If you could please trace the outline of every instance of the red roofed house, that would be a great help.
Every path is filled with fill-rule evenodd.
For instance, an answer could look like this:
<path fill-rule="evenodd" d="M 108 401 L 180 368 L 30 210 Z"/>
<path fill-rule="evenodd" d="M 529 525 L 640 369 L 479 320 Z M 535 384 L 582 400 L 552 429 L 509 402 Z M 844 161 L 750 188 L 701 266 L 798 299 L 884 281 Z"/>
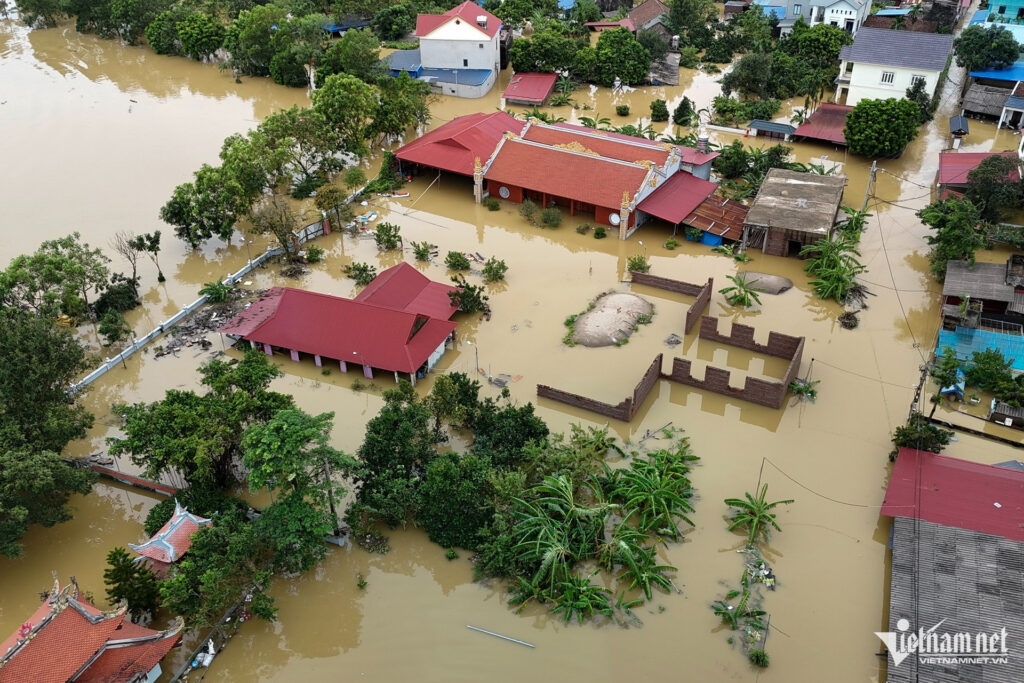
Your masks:
<path fill-rule="evenodd" d="M 845 132 L 846 119 L 853 106 L 828 103 L 821 103 L 808 119 L 798 126 L 793 135 L 797 137 L 802 137 L 840 145 L 846 146 Z"/>
<path fill-rule="evenodd" d="M 77 585 L 73 582 L 62 589 L 57 582 L 43 603 L 21 628 L 0 643 L 0 683 L 64 683 L 68 681 L 79 683 L 131 683 L 155 681 L 162 673 L 160 663 L 172 647 L 179 643 L 183 622 L 179 617 L 169 629 L 158 631 L 139 626 L 127 620 L 125 604 L 109 611 L 101 611 L 79 595 Z"/>
<path fill-rule="evenodd" d="M 151 539 L 139 545 L 129 543 L 128 547 L 140 555 L 136 560 L 143 562 L 161 579 L 166 577 L 171 566 L 182 558 L 191 546 L 191 538 L 201 526 L 210 526 L 211 520 L 191 514 L 176 501 L 174 514 Z"/>
<path fill-rule="evenodd" d="M 1001 153 L 985 152 L 976 153 L 970 152 L 940 152 L 939 157 L 938 183 L 940 195 L 950 190 L 964 191 L 967 186 L 969 173 L 976 168 L 986 159 L 992 156 L 1002 156 L 1016 160 L 1018 153 L 1011 151 L 999 152 Z M 1021 176 L 1019 162 L 1017 172 L 1010 175 L 1010 180 L 1018 180 Z"/>
<path fill-rule="evenodd" d="M 429 281 L 407 264 L 402 263 L 383 272 L 354 300 L 291 288 L 276 287 L 269 290 L 247 309 L 220 328 L 219 332 L 249 341 L 252 348 L 262 348 L 269 356 L 277 349 L 288 352 L 293 361 L 300 361 L 300 354 L 310 354 L 319 368 L 325 358 L 336 359 L 342 372 L 347 372 L 349 362 L 363 366 L 364 377 L 373 378 L 373 367 L 393 372 L 397 382 L 400 373 L 408 373 L 412 382 L 434 367 L 453 338 L 457 324 L 447 319 L 456 312 L 447 294 L 456 288 Z"/>
<path fill-rule="evenodd" d="M 676 225 L 714 192 L 715 185 L 707 181 L 715 153 L 564 123 L 551 125 L 532 119 L 526 123 L 499 113 L 487 115 L 477 114 L 460 117 L 396 151 L 404 172 L 414 172 L 420 167 L 444 170 L 466 175 L 466 159 L 474 153 L 472 173 L 474 197 L 478 203 L 488 195 L 519 203 L 528 198 L 546 207 L 557 205 L 574 217 L 577 213 L 592 214 L 596 222 L 619 228 L 620 239 L 625 239 L 649 218 L 655 217 Z"/>
<path fill-rule="evenodd" d="M 632 33 L 636 33 L 636 28 L 628 17 L 620 20 L 605 20 L 593 22 L 588 22 L 584 24 L 590 31 L 601 32 L 607 30 L 611 30 L 619 28 L 625 28 Z"/>
<path fill-rule="evenodd" d="M 422 69 L 419 78 L 440 84 L 441 93 L 464 97 L 481 97 L 491 90 L 500 69 L 500 53 L 499 34 L 502 21 L 473 2 L 467 1 L 442 14 L 418 14 L 415 34 L 419 39 L 419 59 Z"/>
<path fill-rule="evenodd" d="M 527 73 L 518 73 L 513 75 L 503 95 L 503 99 L 509 103 L 529 105 L 543 105 L 552 92 L 557 79 L 557 73 Z"/>

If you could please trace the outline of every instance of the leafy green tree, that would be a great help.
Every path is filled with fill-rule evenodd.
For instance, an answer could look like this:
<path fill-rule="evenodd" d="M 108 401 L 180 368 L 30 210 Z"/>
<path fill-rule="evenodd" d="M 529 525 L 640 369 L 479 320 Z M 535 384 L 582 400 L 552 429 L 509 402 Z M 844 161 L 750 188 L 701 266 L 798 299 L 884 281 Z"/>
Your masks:
<path fill-rule="evenodd" d="M 579 24 L 584 24 L 588 22 L 600 21 L 602 17 L 601 9 L 595 1 L 591 0 L 578 0 L 569 11 L 569 19 Z"/>
<path fill-rule="evenodd" d="M 1009 210 L 1019 209 L 1024 203 L 1024 185 L 1020 177 L 1019 159 L 1015 158 L 994 154 L 984 160 L 975 168 L 968 173 L 965 195 L 979 210 L 982 220 L 996 222 L 1004 218 Z"/>
<path fill-rule="evenodd" d="M 229 64 L 235 71 L 243 75 L 258 76 L 269 75 L 270 63 L 275 53 L 275 26 L 279 27 L 285 24 L 286 11 L 272 3 L 268 5 L 257 5 L 249 9 L 242 10 L 229 26 L 226 32 L 224 46 L 231 56 Z"/>
<path fill-rule="evenodd" d="M 844 134 L 852 153 L 871 158 L 898 156 L 918 133 L 920 111 L 916 103 L 905 99 L 890 98 L 885 100 L 862 99 L 847 116 Z"/>
<path fill-rule="evenodd" d="M 651 60 L 649 51 L 635 39 L 628 29 L 620 27 L 616 29 L 601 32 L 596 46 L 596 77 L 599 83 L 607 87 L 613 86 L 617 77 L 624 84 L 634 85 L 642 82 L 649 72 Z"/>
<path fill-rule="evenodd" d="M 293 574 L 307 571 L 326 556 L 328 550 L 324 540 L 327 535 L 339 535 L 338 523 L 335 513 L 326 507 L 322 499 L 309 499 L 293 490 L 273 504 L 265 508 L 256 524 L 257 533 L 261 541 L 269 546 L 270 565 L 275 571 Z"/>
<path fill-rule="evenodd" d="M 833 299 L 840 303 L 844 302 L 855 286 L 855 277 L 866 269 L 858 259 L 860 255 L 855 243 L 845 236 L 834 240 L 822 239 L 801 249 L 800 256 L 806 259 L 805 272 L 814 277 L 810 284 L 814 287 L 816 294 L 823 299 Z"/>
<path fill-rule="evenodd" d="M 312 179 L 319 178 L 325 182 L 328 176 L 341 168 L 341 162 L 337 159 L 336 152 L 340 142 L 340 138 L 334 128 L 321 113 L 310 108 L 300 108 L 296 106 L 270 115 L 259 125 L 259 130 L 267 136 L 268 143 L 272 148 L 284 150 L 284 170 L 296 186 L 309 183 Z"/>
<path fill-rule="evenodd" d="M 867 221 L 873 215 L 864 210 L 860 210 L 847 206 L 843 205 L 839 207 L 846 215 L 846 219 L 837 226 L 839 231 L 847 238 L 853 242 L 859 242 L 861 234 L 866 227 Z"/>
<path fill-rule="evenodd" d="M 490 503 L 489 481 L 493 471 L 487 458 L 471 454 L 461 456 L 452 452 L 446 452 L 434 459 L 427 468 L 420 490 L 420 501 L 417 513 L 417 522 L 424 528 L 431 540 L 445 547 L 475 548 L 477 535 L 493 515 L 493 507 Z"/>
<path fill-rule="evenodd" d="M 674 124 L 678 126 L 689 126 L 692 124 L 695 114 L 692 101 L 688 97 L 684 96 L 672 113 L 672 119 Z"/>
<path fill-rule="evenodd" d="M 1013 374 L 1012 359 L 1007 359 L 998 349 L 988 349 L 973 353 L 970 362 L 964 371 L 967 384 L 985 391 L 996 391 L 1003 383 L 1012 380 Z"/>
<path fill-rule="evenodd" d="M 374 231 L 374 240 L 379 250 L 394 250 L 399 248 L 402 243 L 402 239 L 400 235 L 400 226 L 387 222 L 381 222 Z"/>
<path fill-rule="evenodd" d="M 219 21 L 208 15 L 201 13 L 191 13 L 176 25 L 178 39 L 180 40 L 184 54 L 196 60 L 202 60 L 216 52 L 222 45 L 224 41 L 224 28 Z"/>
<path fill-rule="evenodd" d="M 975 252 L 984 245 L 988 226 L 983 220 L 980 211 L 969 199 L 951 198 L 934 202 L 918 212 L 918 216 L 935 234 L 926 235 L 925 239 L 932 248 L 929 254 L 930 270 L 939 281 L 944 281 L 948 260 L 964 260 L 973 265 L 975 261 Z"/>
<path fill-rule="evenodd" d="M 943 350 L 940 357 L 937 353 L 936 363 L 931 367 L 930 372 L 931 376 L 935 379 L 940 389 L 952 386 L 956 384 L 961 365 L 953 349 L 947 346 Z"/>
<path fill-rule="evenodd" d="M 53 318 L 62 313 L 74 317 L 81 317 L 89 311 L 89 293 L 100 290 L 108 283 L 109 271 L 106 265 L 110 260 L 98 250 L 83 242 L 79 233 L 75 232 L 68 236 L 43 242 L 34 254 L 19 256 L 12 260 L 7 269 L 0 272 L 0 308 L 28 311 Z"/>
<path fill-rule="evenodd" d="M 768 99 L 776 94 L 771 87 L 773 58 L 771 54 L 763 53 L 754 53 L 743 56 L 731 71 L 721 79 L 723 95 L 729 96 L 734 90 L 744 97 L 755 97 L 761 99 Z"/>
<path fill-rule="evenodd" d="M 901 447 L 913 448 L 934 453 L 941 453 L 945 446 L 949 444 L 954 435 L 953 431 L 943 429 L 929 422 L 924 416 L 917 412 L 913 412 L 906 424 L 895 429 L 892 440 L 894 448 L 890 455 L 890 460 L 895 460 Z"/>
<path fill-rule="evenodd" d="M 668 25 L 675 34 L 682 35 L 687 34 L 697 26 L 706 26 L 711 19 L 717 16 L 717 11 L 713 3 L 709 0 L 672 0 L 668 3 L 669 11 L 667 18 Z M 701 48 L 706 46 L 697 46 Z"/>
<path fill-rule="evenodd" d="M 832 69 L 838 71 L 839 54 L 843 46 L 852 44 L 853 40 L 851 34 L 839 27 L 821 23 L 810 28 L 801 16 L 794 25 L 791 33 L 780 45 L 781 50 L 788 54 L 806 61 L 820 69 Z"/>
<path fill-rule="evenodd" d="M 725 499 L 725 504 L 735 509 L 730 519 L 729 530 L 744 529 L 748 530 L 748 541 L 753 544 L 760 538 L 768 540 L 771 528 L 782 531 L 776 520 L 776 515 L 772 510 L 781 505 L 791 504 L 794 500 L 790 499 L 770 502 L 766 500 L 767 484 L 763 484 L 756 497 L 749 493 L 745 493 L 745 498 L 733 498 Z"/>
<path fill-rule="evenodd" d="M 377 92 L 375 88 L 348 74 L 333 74 L 326 79 L 323 86 L 312 94 L 313 108 L 325 116 L 328 122 L 334 126 L 340 137 L 343 149 L 348 152 L 362 156 L 368 152 L 367 139 L 374 116 L 377 110 Z"/>
<path fill-rule="evenodd" d="M 769 17 L 759 5 L 753 5 L 737 17 L 735 21 L 744 42 L 755 52 L 767 53 L 772 49 L 772 40 L 773 24 Z"/>
<path fill-rule="evenodd" d="M 440 375 L 436 379 L 430 393 L 424 400 L 424 405 L 431 411 L 434 421 L 434 433 L 439 439 L 442 435 L 442 423 L 447 423 L 456 428 L 472 428 L 479 406 L 478 394 L 481 384 L 462 373 L 449 373 Z"/>
<path fill-rule="evenodd" d="M 125 600 L 128 612 L 132 620 L 137 622 L 141 618 L 155 616 L 160 602 L 159 585 L 155 575 L 143 562 L 139 562 L 123 547 L 114 547 L 106 556 L 107 566 L 103 574 L 108 604 L 115 607 Z"/>
<path fill-rule="evenodd" d="M 104 339 L 104 346 L 110 346 L 126 338 L 130 334 L 131 329 L 121 312 L 115 309 L 108 309 L 99 320 L 98 328 L 98 332 Z"/>
<path fill-rule="evenodd" d="M 954 52 L 958 65 L 972 71 L 1006 68 L 1018 60 L 1021 47 L 1015 40 L 1012 33 L 1003 26 L 993 25 L 986 29 L 979 25 L 969 25 L 954 39 Z"/>
<path fill-rule="evenodd" d="M 654 99 L 650 105 L 652 122 L 664 122 L 669 120 L 669 112 L 665 101 L 660 99 Z"/>
<path fill-rule="evenodd" d="M 379 86 L 380 92 L 372 123 L 366 132 L 377 142 L 391 141 L 404 135 L 411 126 L 424 125 L 430 121 L 429 102 L 431 98 L 430 85 L 424 81 L 412 78 L 408 73 L 402 72 L 398 77 L 381 79 Z"/>
<path fill-rule="evenodd" d="M 569 69 L 573 63 L 577 52 L 581 47 L 574 39 L 555 29 L 548 29 L 536 32 L 529 38 L 517 38 L 508 53 L 513 70 L 520 72 L 551 72 Z"/>
<path fill-rule="evenodd" d="M 919 79 L 914 82 L 912 86 L 906 90 L 906 98 L 916 104 L 919 109 L 919 122 L 922 124 L 932 119 L 935 108 L 935 104 L 932 97 L 928 94 L 925 88 L 925 83 L 923 79 Z"/>
<path fill-rule="evenodd" d="M 374 33 L 382 40 L 398 40 L 414 30 L 416 24 L 417 10 L 414 2 L 407 1 L 385 6 L 374 13 L 370 23 Z"/>
<path fill-rule="evenodd" d="M 17 4 L 20 16 L 26 25 L 33 27 L 55 27 L 61 18 L 65 16 L 66 4 L 63 0 L 18 0 Z"/>
<path fill-rule="evenodd" d="M 123 422 L 124 437 L 108 438 L 111 455 L 129 454 L 136 465 L 145 468 L 146 477 L 158 478 L 166 470 L 178 470 L 193 485 L 223 488 L 233 483 L 233 466 L 242 457 L 241 442 L 245 429 L 251 425 L 269 420 L 277 411 L 292 407 L 292 397 L 266 390 L 271 381 L 282 373 L 259 350 L 249 350 L 241 361 L 226 362 L 216 358 L 200 368 L 203 383 L 209 390 L 202 396 L 194 392 L 174 389 L 167 391 L 164 399 L 149 404 L 117 405 L 112 410 Z"/>
<path fill-rule="evenodd" d="M 482 271 L 486 282 L 495 282 L 504 280 L 507 272 L 508 268 L 503 260 L 492 257 L 485 262 Z"/>
<path fill-rule="evenodd" d="M 595 48 L 587 46 L 577 51 L 573 59 L 570 71 L 572 77 L 577 80 L 583 82 L 594 82 L 597 77 L 597 52 Z"/>
<path fill-rule="evenodd" d="M 168 55 L 181 55 L 180 43 L 176 26 L 189 15 L 179 4 L 158 14 L 146 27 L 144 32 L 147 42 L 157 54 Z"/>
<path fill-rule="evenodd" d="M 144 252 L 151 259 L 158 270 L 158 282 L 164 282 L 166 279 L 163 274 L 158 261 L 158 256 L 160 249 L 160 242 L 161 232 L 158 230 L 151 233 L 146 233 L 133 237 L 131 244 L 131 248 L 138 252 Z"/>
<path fill-rule="evenodd" d="M 215 167 L 204 164 L 194 175 L 194 182 L 187 182 L 177 186 L 166 204 L 160 209 L 160 219 L 174 227 L 175 234 L 195 248 L 213 236 L 227 241 L 234 232 L 236 222 L 244 215 L 248 208 L 250 199 L 237 177 L 223 167 Z"/>
<path fill-rule="evenodd" d="M 6 444 L 0 453 L 0 555 L 17 558 L 22 552 L 21 541 L 29 526 L 36 524 L 47 527 L 72 519 L 71 510 L 67 504 L 72 494 L 88 494 L 96 477 L 90 471 L 69 466 L 55 453 L 43 450 L 17 450 Z"/>
<path fill-rule="evenodd" d="M 316 80 L 318 87 L 322 87 L 329 75 L 344 73 L 368 83 L 375 83 L 384 72 L 380 62 L 380 39 L 368 29 L 346 31 L 342 38 L 334 42 L 324 54 L 322 61 L 318 66 Z"/>
<path fill-rule="evenodd" d="M 487 454 L 493 466 L 500 469 L 508 469 L 516 467 L 526 456 L 525 452 L 528 446 L 540 444 L 549 436 L 549 430 L 545 422 L 535 415 L 533 403 L 520 406 L 510 404 L 502 405 L 492 399 L 486 399 L 480 403 L 473 420 L 472 426 L 475 434 L 474 451 L 483 454 Z"/>
<path fill-rule="evenodd" d="M 669 43 L 661 34 L 656 31 L 648 29 L 637 30 L 636 39 L 641 45 L 647 49 L 652 63 L 657 62 L 664 58 L 669 53 Z"/>
<path fill-rule="evenodd" d="M 93 422 L 93 417 L 77 401 L 77 395 L 68 392 L 69 386 L 87 366 L 84 349 L 69 329 L 58 326 L 50 319 L 12 310 L 0 313 L 0 345 L 3 361 L 0 365 L 0 441 L 3 449 L 22 449 L 60 452 L 69 441 L 83 437 Z"/>

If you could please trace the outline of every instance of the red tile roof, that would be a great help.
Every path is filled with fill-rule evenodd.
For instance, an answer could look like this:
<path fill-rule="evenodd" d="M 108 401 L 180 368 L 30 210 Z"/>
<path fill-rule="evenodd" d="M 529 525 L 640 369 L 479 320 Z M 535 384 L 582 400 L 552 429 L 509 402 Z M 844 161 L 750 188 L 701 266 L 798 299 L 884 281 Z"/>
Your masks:
<path fill-rule="evenodd" d="M 501 29 L 501 20 L 475 3 L 468 0 L 440 15 L 430 14 L 418 14 L 415 35 L 419 37 L 424 37 L 452 19 L 464 21 L 478 29 L 489 37 L 493 37 Z M 477 17 L 486 17 L 486 28 L 481 26 L 477 22 Z"/>
<path fill-rule="evenodd" d="M 972 153 L 968 152 L 940 152 L 939 157 L 939 164 L 938 185 L 967 185 L 969 172 L 978 167 L 982 161 L 992 156 L 996 157 L 997 153 L 991 152 Z M 1016 153 L 1011 151 L 998 153 L 997 155 L 1009 158 L 1016 158 Z M 1018 173 L 1012 173 L 1010 179 L 1016 181 L 1019 177 Z"/>
<path fill-rule="evenodd" d="M 245 336 L 265 321 L 276 307 L 283 290 L 279 286 L 266 291 L 255 301 L 218 330 L 222 333 L 241 336 Z"/>
<path fill-rule="evenodd" d="M 275 310 L 264 322 L 243 338 L 248 340 L 332 359 L 354 362 L 389 371 L 415 373 L 456 327 L 456 323 L 358 301 L 291 288 L 284 288 Z"/>
<path fill-rule="evenodd" d="M 638 209 L 673 224 L 680 223 L 699 205 L 717 189 L 717 184 L 697 178 L 688 172 L 680 172 L 675 174 L 638 204 Z"/>
<path fill-rule="evenodd" d="M 410 264 L 403 262 L 382 272 L 354 298 L 355 301 L 373 304 L 387 308 L 423 315 L 442 320 L 448 320 L 457 312 L 457 308 L 451 304 L 450 293 L 457 291 L 456 287 L 432 281 L 417 270 Z"/>
<path fill-rule="evenodd" d="M 573 130 L 593 133 L 598 132 L 607 139 L 622 140 L 645 143 L 654 147 L 659 144 L 648 139 L 609 131 L 600 131 L 577 124 L 566 122 L 552 124 L 557 127 Z M 718 157 L 720 154 L 716 152 L 701 153 L 691 147 L 677 146 L 683 162 L 697 166 L 701 165 Z"/>
<path fill-rule="evenodd" d="M 830 142 L 842 145 L 846 145 L 844 130 L 847 116 L 854 107 L 828 103 L 821 103 L 809 119 L 796 128 L 794 135 Z"/>
<path fill-rule="evenodd" d="M 632 198 L 638 190 L 648 171 L 642 167 L 632 164 L 515 139 L 505 141 L 484 176 L 489 180 L 520 187 L 615 210 L 619 210 L 624 190 Z"/>
<path fill-rule="evenodd" d="M 633 8 L 628 12 L 628 17 L 632 24 L 637 27 L 641 27 L 669 12 L 669 8 L 659 0 L 648 0 Z"/>
<path fill-rule="evenodd" d="M 27 640 L 17 631 L 0 644 L 0 683 L 64 683 L 77 674 L 76 680 L 109 683 L 135 680 L 136 675 L 149 672 L 178 641 L 182 622 L 178 620 L 173 628 L 162 632 L 144 628 L 127 622 L 124 608 L 104 613 L 79 596 L 75 585 L 69 585 L 61 589 L 55 583 L 54 590 L 30 619 L 31 635 Z M 107 652 L 115 653 L 105 659 Z"/>
<path fill-rule="evenodd" d="M 139 545 L 129 543 L 128 547 L 140 555 L 160 562 L 169 564 L 177 561 L 187 552 L 191 545 L 191 537 L 200 527 L 211 525 L 211 519 L 199 517 L 190 513 L 175 500 L 175 513 L 151 539 Z"/>
<path fill-rule="evenodd" d="M 551 73 L 517 73 L 512 77 L 508 86 L 502 95 L 507 101 L 530 104 L 542 104 L 552 92 L 557 79 L 557 74 Z"/>
<path fill-rule="evenodd" d="M 1002 536 L 1010 540 L 1024 541 L 1024 472 L 995 466 L 973 463 L 924 451 L 901 448 L 894 466 L 881 511 L 884 516 L 917 518 L 937 524 Z"/>
<path fill-rule="evenodd" d="M 683 221 L 687 225 L 695 227 L 707 232 L 732 240 L 740 240 L 748 209 L 745 205 L 718 195 L 712 195 L 706 199 L 691 212 Z"/>
<path fill-rule="evenodd" d="M 603 131 L 587 128 L 580 130 L 570 130 L 560 126 L 551 126 L 532 124 L 523 135 L 524 139 L 549 145 L 571 145 L 577 143 L 601 156 L 628 162 L 650 161 L 662 166 L 668 157 L 669 152 L 665 145 L 641 138 L 632 138 L 628 136 L 613 137 L 602 135 Z"/>
<path fill-rule="evenodd" d="M 629 18 L 625 18 L 620 20 L 614 21 L 609 20 L 592 22 L 588 22 L 584 24 L 586 27 L 593 28 L 611 29 L 618 27 L 623 27 L 627 29 L 631 32 L 636 32 L 636 28 Z"/>
<path fill-rule="evenodd" d="M 472 176 L 475 159 L 479 157 L 483 163 L 492 155 L 498 143 L 507 131 L 520 135 L 527 124 L 504 112 L 472 114 L 458 117 L 396 150 L 395 156 L 401 160 L 417 163 L 455 173 Z"/>

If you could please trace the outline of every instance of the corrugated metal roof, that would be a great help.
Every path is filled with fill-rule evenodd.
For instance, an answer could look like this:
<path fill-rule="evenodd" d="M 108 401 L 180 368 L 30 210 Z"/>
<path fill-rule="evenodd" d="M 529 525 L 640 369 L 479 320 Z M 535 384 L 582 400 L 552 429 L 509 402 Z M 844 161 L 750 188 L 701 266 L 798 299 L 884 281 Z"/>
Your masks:
<path fill-rule="evenodd" d="M 842 201 L 843 192 L 847 179 L 845 175 L 829 176 L 772 168 L 768 173 L 746 217 L 746 224 L 809 233 L 825 237 L 831 232 L 837 212 Z"/>
<path fill-rule="evenodd" d="M 724 238 L 737 241 L 741 239 L 743 226 L 748 211 L 748 207 L 736 201 L 717 195 L 712 195 L 706 199 L 691 212 L 684 220 L 685 224 Z"/>
<path fill-rule="evenodd" d="M 747 128 L 754 130 L 762 130 L 787 135 L 793 134 L 797 131 L 796 127 L 791 125 L 758 119 L 754 119 L 748 124 Z"/>
<path fill-rule="evenodd" d="M 422 67 L 420 52 L 418 48 L 407 50 L 397 50 L 384 58 L 383 60 L 389 69 L 399 71 L 418 72 Z"/>
<path fill-rule="evenodd" d="M 531 104 L 542 104 L 552 92 L 557 79 L 557 74 L 551 73 L 517 73 L 511 79 L 503 95 L 506 100 Z"/>
<path fill-rule="evenodd" d="M 970 72 L 970 77 L 1010 82 L 1024 81 L 1024 61 L 1019 61 L 1008 67 L 1003 69 L 987 69 L 979 71 Z"/>
<path fill-rule="evenodd" d="M 449 293 L 457 291 L 456 287 L 432 281 L 410 264 L 403 262 L 382 272 L 353 299 L 353 300 L 444 320 L 449 319 L 457 312 L 457 308 L 451 304 Z"/>
<path fill-rule="evenodd" d="M 966 295 L 976 299 L 1009 303 L 1014 299 L 1014 288 L 1005 283 L 1006 271 L 1006 264 L 977 262 L 972 266 L 965 260 L 952 260 L 947 263 L 946 273 L 943 285 L 942 295 L 961 298 Z"/>
<path fill-rule="evenodd" d="M 999 153 L 989 152 L 939 152 L 939 164 L 938 185 L 967 185 L 969 172 L 974 170 L 986 159 L 997 154 L 1011 159 L 1016 158 L 1016 152 L 1008 151 Z M 1017 178 L 1011 175 L 1011 179 Z"/>
<path fill-rule="evenodd" d="M 680 223 L 718 188 L 716 184 L 697 178 L 688 172 L 679 172 L 671 177 L 638 205 L 637 209 L 673 224 Z"/>
<path fill-rule="evenodd" d="M 1024 473 L 908 448 L 900 448 L 880 513 L 885 516 L 918 518 L 929 522 L 1001 536 L 1016 541 L 1024 541 Z"/>
<path fill-rule="evenodd" d="M 822 103 L 812 114 L 809 119 L 800 125 L 795 131 L 795 135 L 842 145 L 847 145 L 844 132 L 847 116 L 854 107 L 829 103 Z"/>
<path fill-rule="evenodd" d="M 922 33 L 862 27 L 857 31 L 853 44 L 842 48 L 840 55 L 841 60 L 878 65 L 940 71 L 945 68 L 946 61 L 952 49 L 953 35 Z"/>

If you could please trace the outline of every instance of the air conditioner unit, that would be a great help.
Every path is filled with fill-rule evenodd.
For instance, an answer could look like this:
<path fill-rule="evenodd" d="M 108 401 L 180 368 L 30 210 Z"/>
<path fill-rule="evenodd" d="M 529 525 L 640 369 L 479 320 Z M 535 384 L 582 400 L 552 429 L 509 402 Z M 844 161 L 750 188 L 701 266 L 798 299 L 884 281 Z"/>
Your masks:
<path fill-rule="evenodd" d="M 679 50 L 680 36 L 676 35 L 672 35 L 670 43 L 671 49 Z"/>

